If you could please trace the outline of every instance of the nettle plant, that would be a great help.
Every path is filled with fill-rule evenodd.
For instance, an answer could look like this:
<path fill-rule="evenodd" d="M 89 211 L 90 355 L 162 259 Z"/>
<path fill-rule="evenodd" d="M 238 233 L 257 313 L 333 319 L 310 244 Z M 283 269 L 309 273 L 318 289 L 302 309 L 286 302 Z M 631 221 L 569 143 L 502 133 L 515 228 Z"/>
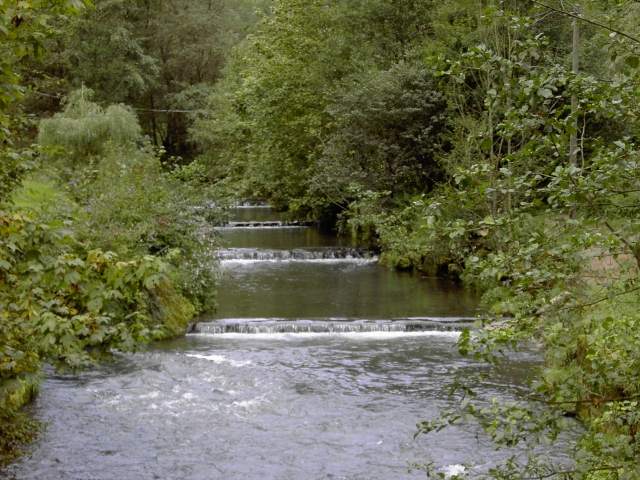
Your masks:
<path fill-rule="evenodd" d="M 0 216 L 0 311 L 0 328 L 3 336 L 15 340 L 1 351 L 0 364 L 3 378 L 10 378 L 25 371 L 37 370 L 40 360 L 48 360 L 60 365 L 75 367 L 89 364 L 94 359 L 113 350 L 132 350 L 145 341 L 177 333 L 170 328 L 172 323 L 182 323 L 184 328 L 193 313 L 189 304 L 183 300 L 182 317 L 175 315 L 176 309 L 171 310 L 173 317 L 170 324 L 165 315 L 166 289 L 171 288 L 169 264 L 157 257 L 145 256 L 135 260 L 120 261 L 116 254 L 99 250 L 89 250 L 77 241 L 68 230 L 37 222 L 22 214 L 3 212 Z"/>

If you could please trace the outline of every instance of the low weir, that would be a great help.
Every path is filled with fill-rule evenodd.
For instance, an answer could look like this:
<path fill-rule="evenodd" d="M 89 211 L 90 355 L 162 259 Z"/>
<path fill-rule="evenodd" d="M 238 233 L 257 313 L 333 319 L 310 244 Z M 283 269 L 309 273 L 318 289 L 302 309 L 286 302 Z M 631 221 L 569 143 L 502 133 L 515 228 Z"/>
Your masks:
<path fill-rule="evenodd" d="M 253 334 L 304 333 L 360 333 L 403 332 L 458 332 L 473 326 L 474 319 L 469 317 L 447 317 L 445 318 L 404 319 L 380 320 L 348 320 L 344 319 L 316 320 L 298 319 L 294 320 L 282 319 L 224 319 L 213 322 L 199 323 L 194 326 L 192 333 L 210 334 L 217 335 L 229 333 Z"/>
<path fill-rule="evenodd" d="M 233 248 L 223 249 L 218 252 L 218 258 L 222 261 L 239 261 L 243 260 L 266 261 L 287 261 L 296 260 L 301 261 L 324 260 L 367 260 L 376 261 L 377 257 L 370 252 L 364 249 L 344 247 L 319 247 L 317 248 L 273 249 L 241 248 Z"/>
<path fill-rule="evenodd" d="M 275 221 L 238 221 L 228 222 L 224 227 L 231 228 L 271 228 L 294 227 L 303 227 L 310 226 L 313 224 L 309 222 L 293 221 L 288 222 L 282 221 Z"/>

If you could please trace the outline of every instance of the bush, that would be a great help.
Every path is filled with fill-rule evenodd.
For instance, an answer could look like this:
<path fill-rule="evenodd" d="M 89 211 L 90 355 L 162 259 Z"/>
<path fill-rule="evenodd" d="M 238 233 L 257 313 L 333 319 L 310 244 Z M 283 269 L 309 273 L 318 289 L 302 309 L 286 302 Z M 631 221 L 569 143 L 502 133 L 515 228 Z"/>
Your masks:
<path fill-rule="evenodd" d="M 97 162 L 94 179 L 72 190 L 85 210 L 85 222 L 81 233 L 91 244 L 107 250 L 112 250 L 127 258 L 150 254 L 163 257 L 174 251 L 170 261 L 175 267 L 175 280 L 181 291 L 193 301 L 199 311 L 212 309 L 215 304 L 215 286 L 217 279 L 217 262 L 213 251 L 216 244 L 210 219 L 210 210 L 202 206 L 201 196 L 187 181 L 179 179 L 183 168 L 170 173 L 163 171 L 159 158 L 149 149 L 142 150 L 112 147 Z"/>
<path fill-rule="evenodd" d="M 95 249 L 90 250 L 74 238 L 71 232 L 35 222 L 25 216 L 15 213 L 4 213 L 0 218 L 0 281 L 3 287 L 0 291 L 3 349 L 0 365 L 3 378 L 12 378 L 21 373 L 36 371 L 41 358 L 51 359 L 57 363 L 78 366 L 89 363 L 92 358 L 108 352 L 112 349 L 131 350 L 139 344 L 161 335 L 167 322 L 177 321 L 163 316 L 164 311 L 156 307 L 158 297 L 167 297 L 166 292 L 173 293 L 167 283 L 171 275 L 171 266 L 157 257 L 145 256 L 135 260 L 121 261 L 116 254 Z M 188 303 L 183 297 L 175 297 L 174 303 Z M 173 325 L 167 331 L 176 331 Z"/>
<path fill-rule="evenodd" d="M 56 152 L 57 166 L 64 171 L 69 191 L 81 208 L 76 226 L 80 238 L 101 249 L 116 252 L 123 258 L 135 259 L 145 255 L 165 256 L 172 251 L 173 279 L 177 288 L 192 301 L 198 311 L 214 309 L 215 303 L 215 285 L 218 278 L 211 221 L 212 210 L 204 207 L 204 193 L 192 184 L 192 178 L 198 172 L 189 166 L 178 167 L 172 172 L 165 172 L 158 153 L 140 138 L 140 128 L 134 114 L 122 106 L 110 106 L 105 110 L 89 101 L 86 90 L 73 93 L 65 110 L 52 119 L 42 121 L 39 138 L 50 151 Z M 66 134 L 68 128 L 76 128 L 76 133 Z"/>

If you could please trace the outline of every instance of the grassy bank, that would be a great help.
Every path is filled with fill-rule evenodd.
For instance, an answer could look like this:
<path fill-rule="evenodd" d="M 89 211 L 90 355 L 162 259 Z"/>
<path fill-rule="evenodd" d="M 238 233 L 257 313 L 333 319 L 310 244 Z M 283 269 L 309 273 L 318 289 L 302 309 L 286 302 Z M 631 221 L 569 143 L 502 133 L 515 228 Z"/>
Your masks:
<path fill-rule="evenodd" d="M 39 374 L 31 374 L 9 379 L 4 379 L 0 384 L 0 467 L 15 459 L 20 453 L 25 444 L 31 441 L 38 432 L 38 425 L 22 411 L 23 407 L 30 403 L 37 395 L 40 379 Z"/>

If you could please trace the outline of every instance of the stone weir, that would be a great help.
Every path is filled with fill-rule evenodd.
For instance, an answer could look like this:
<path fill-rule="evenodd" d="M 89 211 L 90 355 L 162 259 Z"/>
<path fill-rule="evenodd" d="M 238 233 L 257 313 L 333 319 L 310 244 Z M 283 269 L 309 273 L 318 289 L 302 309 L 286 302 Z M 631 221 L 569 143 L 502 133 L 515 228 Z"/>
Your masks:
<path fill-rule="evenodd" d="M 422 318 L 413 318 L 386 320 L 378 320 L 362 319 L 354 320 L 342 319 L 300 320 L 284 319 L 224 319 L 212 322 L 199 323 L 193 326 L 191 333 L 218 335 L 231 333 L 238 334 L 321 333 L 412 332 L 459 332 L 466 328 L 472 328 L 476 318 L 466 317 L 426 317 Z"/>
<path fill-rule="evenodd" d="M 256 221 L 231 221 L 225 224 L 222 228 L 272 228 L 295 227 L 307 227 L 315 225 L 314 223 L 301 221 L 288 221 L 274 220 Z"/>
<path fill-rule="evenodd" d="M 318 247 L 314 248 L 278 249 L 236 248 L 221 249 L 217 253 L 218 258 L 222 261 L 239 261 L 243 260 L 266 261 L 291 261 L 336 260 L 364 260 L 368 259 L 375 260 L 376 258 L 371 252 L 365 249 L 345 247 Z"/>

